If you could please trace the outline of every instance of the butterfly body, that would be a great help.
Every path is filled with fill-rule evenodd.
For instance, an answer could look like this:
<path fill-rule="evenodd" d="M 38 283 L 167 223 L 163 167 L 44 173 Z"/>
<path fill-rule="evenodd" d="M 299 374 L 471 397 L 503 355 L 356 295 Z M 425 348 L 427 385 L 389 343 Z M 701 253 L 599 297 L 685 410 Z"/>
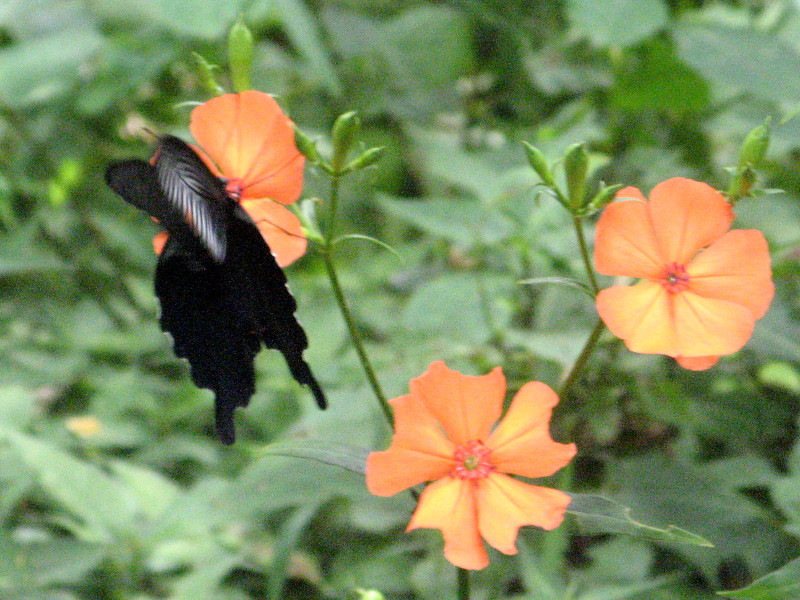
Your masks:
<path fill-rule="evenodd" d="M 169 237 L 159 257 L 155 277 L 155 291 L 161 305 L 160 322 L 163 330 L 172 335 L 175 354 L 188 360 L 195 385 L 213 390 L 216 397 L 216 430 L 223 443 L 231 444 L 235 437 L 233 414 L 236 407 L 247 405 L 255 390 L 254 359 L 262 344 L 281 351 L 296 381 L 310 386 L 320 408 L 326 407 L 325 397 L 302 354 L 309 342 L 295 316 L 296 304 L 286 285 L 286 278 L 256 226 L 238 203 L 229 197 L 221 180 L 215 177 L 192 149 L 177 137 L 165 136 L 162 140 L 153 165 L 141 160 L 120 161 L 109 166 L 106 175 L 107 183 L 126 200 L 160 221 L 168 231 Z"/>

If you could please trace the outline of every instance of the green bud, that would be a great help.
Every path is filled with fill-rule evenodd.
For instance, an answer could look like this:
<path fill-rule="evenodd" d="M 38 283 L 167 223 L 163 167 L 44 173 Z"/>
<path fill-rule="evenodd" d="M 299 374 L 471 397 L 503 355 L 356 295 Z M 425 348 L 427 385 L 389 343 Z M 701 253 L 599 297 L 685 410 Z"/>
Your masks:
<path fill-rule="evenodd" d="M 617 184 L 610 186 L 603 186 L 587 205 L 587 209 L 586 214 L 592 214 L 601 210 L 607 205 L 613 201 L 618 191 L 624 187 L 622 184 Z"/>
<path fill-rule="evenodd" d="M 333 153 L 331 163 L 332 168 L 337 173 L 341 171 L 348 153 L 358 134 L 360 127 L 360 123 L 356 112 L 352 111 L 340 115 L 335 122 L 332 131 Z"/>
<path fill-rule="evenodd" d="M 298 208 L 293 212 L 298 216 L 306 238 L 313 241 L 320 242 L 324 241 L 320 230 L 316 212 L 316 205 L 320 200 L 316 198 L 310 198 L 300 201 Z"/>
<path fill-rule="evenodd" d="M 228 36 L 228 59 L 233 87 L 236 92 L 242 92 L 250 89 L 250 76 L 252 64 L 254 44 L 253 35 L 240 16 L 230 29 Z"/>
<path fill-rule="evenodd" d="M 347 164 L 342 170 L 343 174 L 349 172 L 366 168 L 374 164 L 382 158 L 385 153 L 385 147 L 374 147 L 367 150 L 358 157 Z"/>
<path fill-rule="evenodd" d="M 569 206 L 573 209 L 580 209 L 584 204 L 586 183 L 589 158 L 585 143 L 582 142 L 571 145 L 568 149 L 564 157 L 564 166 L 567 184 Z"/>
<path fill-rule="evenodd" d="M 294 124 L 292 124 L 295 136 L 295 144 L 302 155 L 312 164 L 319 164 L 323 162 L 323 160 L 314 142 L 300 129 Z"/>
<path fill-rule="evenodd" d="M 765 155 L 768 148 L 770 135 L 769 120 L 752 129 L 746 137 L 742 145 L 740 153 L 739 161 L 737 166 L 741 169 L 742 167 L 749 166 L 754 168 L 759 166 Z"/>
<path fill-rule="evenodd" d="M 544 183 L 551 188 L 555 186 L 555 181 L 552 173 L 547 164 L 544 154 L 537 148 L 527 142 L 523 141 L 528 161 L 533 170 L 536 172 Z"/>
<path fill-rule="evenodd" d="M 195 60 L 198 78 L 202 86 L 212 95 L 219 95 L 224 93 L 224 89 L 217 83 L 214 72 L 218 67 L 207 62 L 203 56 L 193 51 L 192 55 Z"/>

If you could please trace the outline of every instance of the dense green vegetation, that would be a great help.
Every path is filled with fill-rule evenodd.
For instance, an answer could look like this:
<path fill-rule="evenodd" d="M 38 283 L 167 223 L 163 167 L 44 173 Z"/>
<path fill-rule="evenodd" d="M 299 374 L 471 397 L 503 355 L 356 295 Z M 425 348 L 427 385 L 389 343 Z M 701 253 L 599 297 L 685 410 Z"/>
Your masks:
<path fill-rule="evenodd" d="M 0 598 L 19 600 L 356 598 L 372 589 L 392 598 L 455 598 L 455 569 L 443 559 L 438 531 L 403 532 L 414 505 L 410 496 L 371 497 L 361 475 L 279 450 L 303 443 L 323 453 L 338 444 L 372 450 L 385 448 L 390 437 L 336 305 L 317 244 L 286 272 L 311 344 L 306 356 L 329 396 L 330 408 L 321 413 L 275 351 L 258 355 L 258 390 L 248 408 L 237 412 L 237 444 L 223 448 L 213 434 L 213 396 L 195 388 L 157 323 L 151 238 L 158 227 L 106 188 L 102 174 L 111 159 L 151 156 L 152 144 L 144 129 L 188 137 L 190 107 L 211 97 L 196 53 L 215 66 L 217 80 L 230 91 L 226 36 L 240 13 L 256 38 L 251 86 L 273 94 L 293 121 L 327 154 L 336 116 L 355 109 L 362 123 L 355 150 L 385 146 L 380 162 L 343 180 L 339 221 L 330 236 L 357 234 L 381 240 L 345 239 L 335 246 L 341 282 L 380 382 L 390 397 L 408 393 L 408 382 L 438 359 L 465 373 L 480 374 L 502 365 L 512 391 L 534 378 L 557 388 L 597 320 L 593 302 L 573 285 L 519 283 L 538 278 L 586 279 L 569 214 L 538 187 L 521 142 L 534 144 L 553 165 L 574 142 L 587 142 L 594 191 L 601 182 L 649 188 L 670 177 L 685 176 L 725 189 L 748 131 L 770 119 L 771 142 L 754 195 L 736 204 L 737 228 L 759 228 L 770 242 L 777 295 L 746 348 L 707 371 L 689 373 L 664 356 L 633 354 L 606 331 L 579 381 L 557 409 L 552 435 L 579 448 L 573 470 L 547 483 L 569 491 L 601 495 L 617 504 L 607 520 L 570 515 L 556 532 L 521 531 L 517 557 L 492 553 L 492 566 L 472 576 L 473 598 L 706 600 L 769 575 L 761 592 L 738 592 L 733 598 L 791 599 L 800 596 L 800 453 L 796 426 L 800 405 L 800 120 L 800 6 L 789 0 L 706 2 L 699 0 L 449 0 L 253 0 L 0 0 Z M 324 213 L 331 182 L 322 169 L 307 166 L 302 211 Z M 657 528 L 675 526 L 712 542 L 709 548 L 623 521 L 625 506 L 634 520 Z"/>

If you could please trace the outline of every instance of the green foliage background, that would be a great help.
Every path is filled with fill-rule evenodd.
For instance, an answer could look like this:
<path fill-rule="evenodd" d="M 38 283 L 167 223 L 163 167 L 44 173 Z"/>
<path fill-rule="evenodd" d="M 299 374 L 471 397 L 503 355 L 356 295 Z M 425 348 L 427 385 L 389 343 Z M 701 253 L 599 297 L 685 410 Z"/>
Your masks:
<path fill-rule="evenodd" d="M 800 388 L 800 120 L 800 7 L 793 1 L 594 0 L 378 0 L 0 0 L 0 597 L 17 600 L 355 598 L 371 588 L 393 598 L 439 599 L 455 596 L 455 571 L 442 557 L 438 532 L 402 533 L 413 506 L 410 497 L 372 498 L 359 475 L 316 462 L 264 452 L 269 442 L 341 443 L 368 449 L 384 448 L 389 434 L 361 373 L 315 249 L 287 271 L 311 345 L 307 357 L 329 396 L 331 408 L 322 414 L 272 351 L 258 355 L 258 393 L 237 416 L 239 442 L 224 449 L 212 436 L 212 395 L 194 388 L 159 327 L 152 286 L 154 225 L 104 187 L 103 172 L 110 159 L 150 155 L 141 128 L 187 136 L 190 103 L 207 100 L 192 52 L 225 67 L 225 34 L 240 13 L 257 37 L 253 86 L 276 95 L 291 118 L 325 150 L 332 121 L 343 111 L 358 110 L 364 125 L 359 145 L 387 147 L 383 161 L 346 181 L 339 232 L 371 235 L 392 246 L 400 257 L 364 240 L 341 243 L 342 281 L 384 388 L 395 397 L 436 358 L 468 374 L 503 365 L 512 390 L 534 378 L 555 386 L 580 350 L 596 318 L 593 304 L 573 287 L 520 285 L 520 280 L 542 277 L 584 278 L 569 218 L 554 201 L 538 193 L 520 141 L 529 141 L 554 161 L 574 142 L 587 140 L 600 180 L 648 189 L 665 178 L 688 175 L 723 189 L 745 133 L 770 116 L 773 136 L 761 183 L 775 192 L 737 204 L 738 228 L 758 227 L 770 241 L 777 291 L 773 305 L 744 350 L 705 373 L 686 372 L 664 357 L 634 355 L 606 336 L 579 387 L 559 407 L 553 435 L 580 447 L 570 491 L 600 494 L 630 508 L 632 518 L 659 527 L 675 525 L 708 539 L 713 549 L 631 535 L 569 516 L 558 532 L 522 531 L 516 558 L 492 553 L 492 566 L 474 576 L 474 598 L 702 600 L 769 575 L 733 598 L 797 599 L 800 549 L 800 445 L 796 444 Z M 308 168 L 304 196 L 326 198 L 328 182 L 321 172 Z M 75 434 L 75 417 L 97 418 L 99 431 Z"/>

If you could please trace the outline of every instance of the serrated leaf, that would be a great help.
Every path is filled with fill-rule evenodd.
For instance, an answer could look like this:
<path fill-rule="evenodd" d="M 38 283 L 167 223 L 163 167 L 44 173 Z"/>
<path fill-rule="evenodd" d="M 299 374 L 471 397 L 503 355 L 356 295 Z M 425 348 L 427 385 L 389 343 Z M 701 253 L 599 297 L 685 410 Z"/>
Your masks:
<path fill-rule="evenodd" d="M 631 515 L 631 509 L 613 500 L 599 495 L 570 493 L 572 500 L 566 512 L 574 515 L 582 526 L 590 528 L 592 532 L 622 533 L 657 541 L 664 541 L 708 547 L 713 547 L 712 543 L 700 536 L 672 525 L 662 528 L 651 526 L 633 519 Z"/>

